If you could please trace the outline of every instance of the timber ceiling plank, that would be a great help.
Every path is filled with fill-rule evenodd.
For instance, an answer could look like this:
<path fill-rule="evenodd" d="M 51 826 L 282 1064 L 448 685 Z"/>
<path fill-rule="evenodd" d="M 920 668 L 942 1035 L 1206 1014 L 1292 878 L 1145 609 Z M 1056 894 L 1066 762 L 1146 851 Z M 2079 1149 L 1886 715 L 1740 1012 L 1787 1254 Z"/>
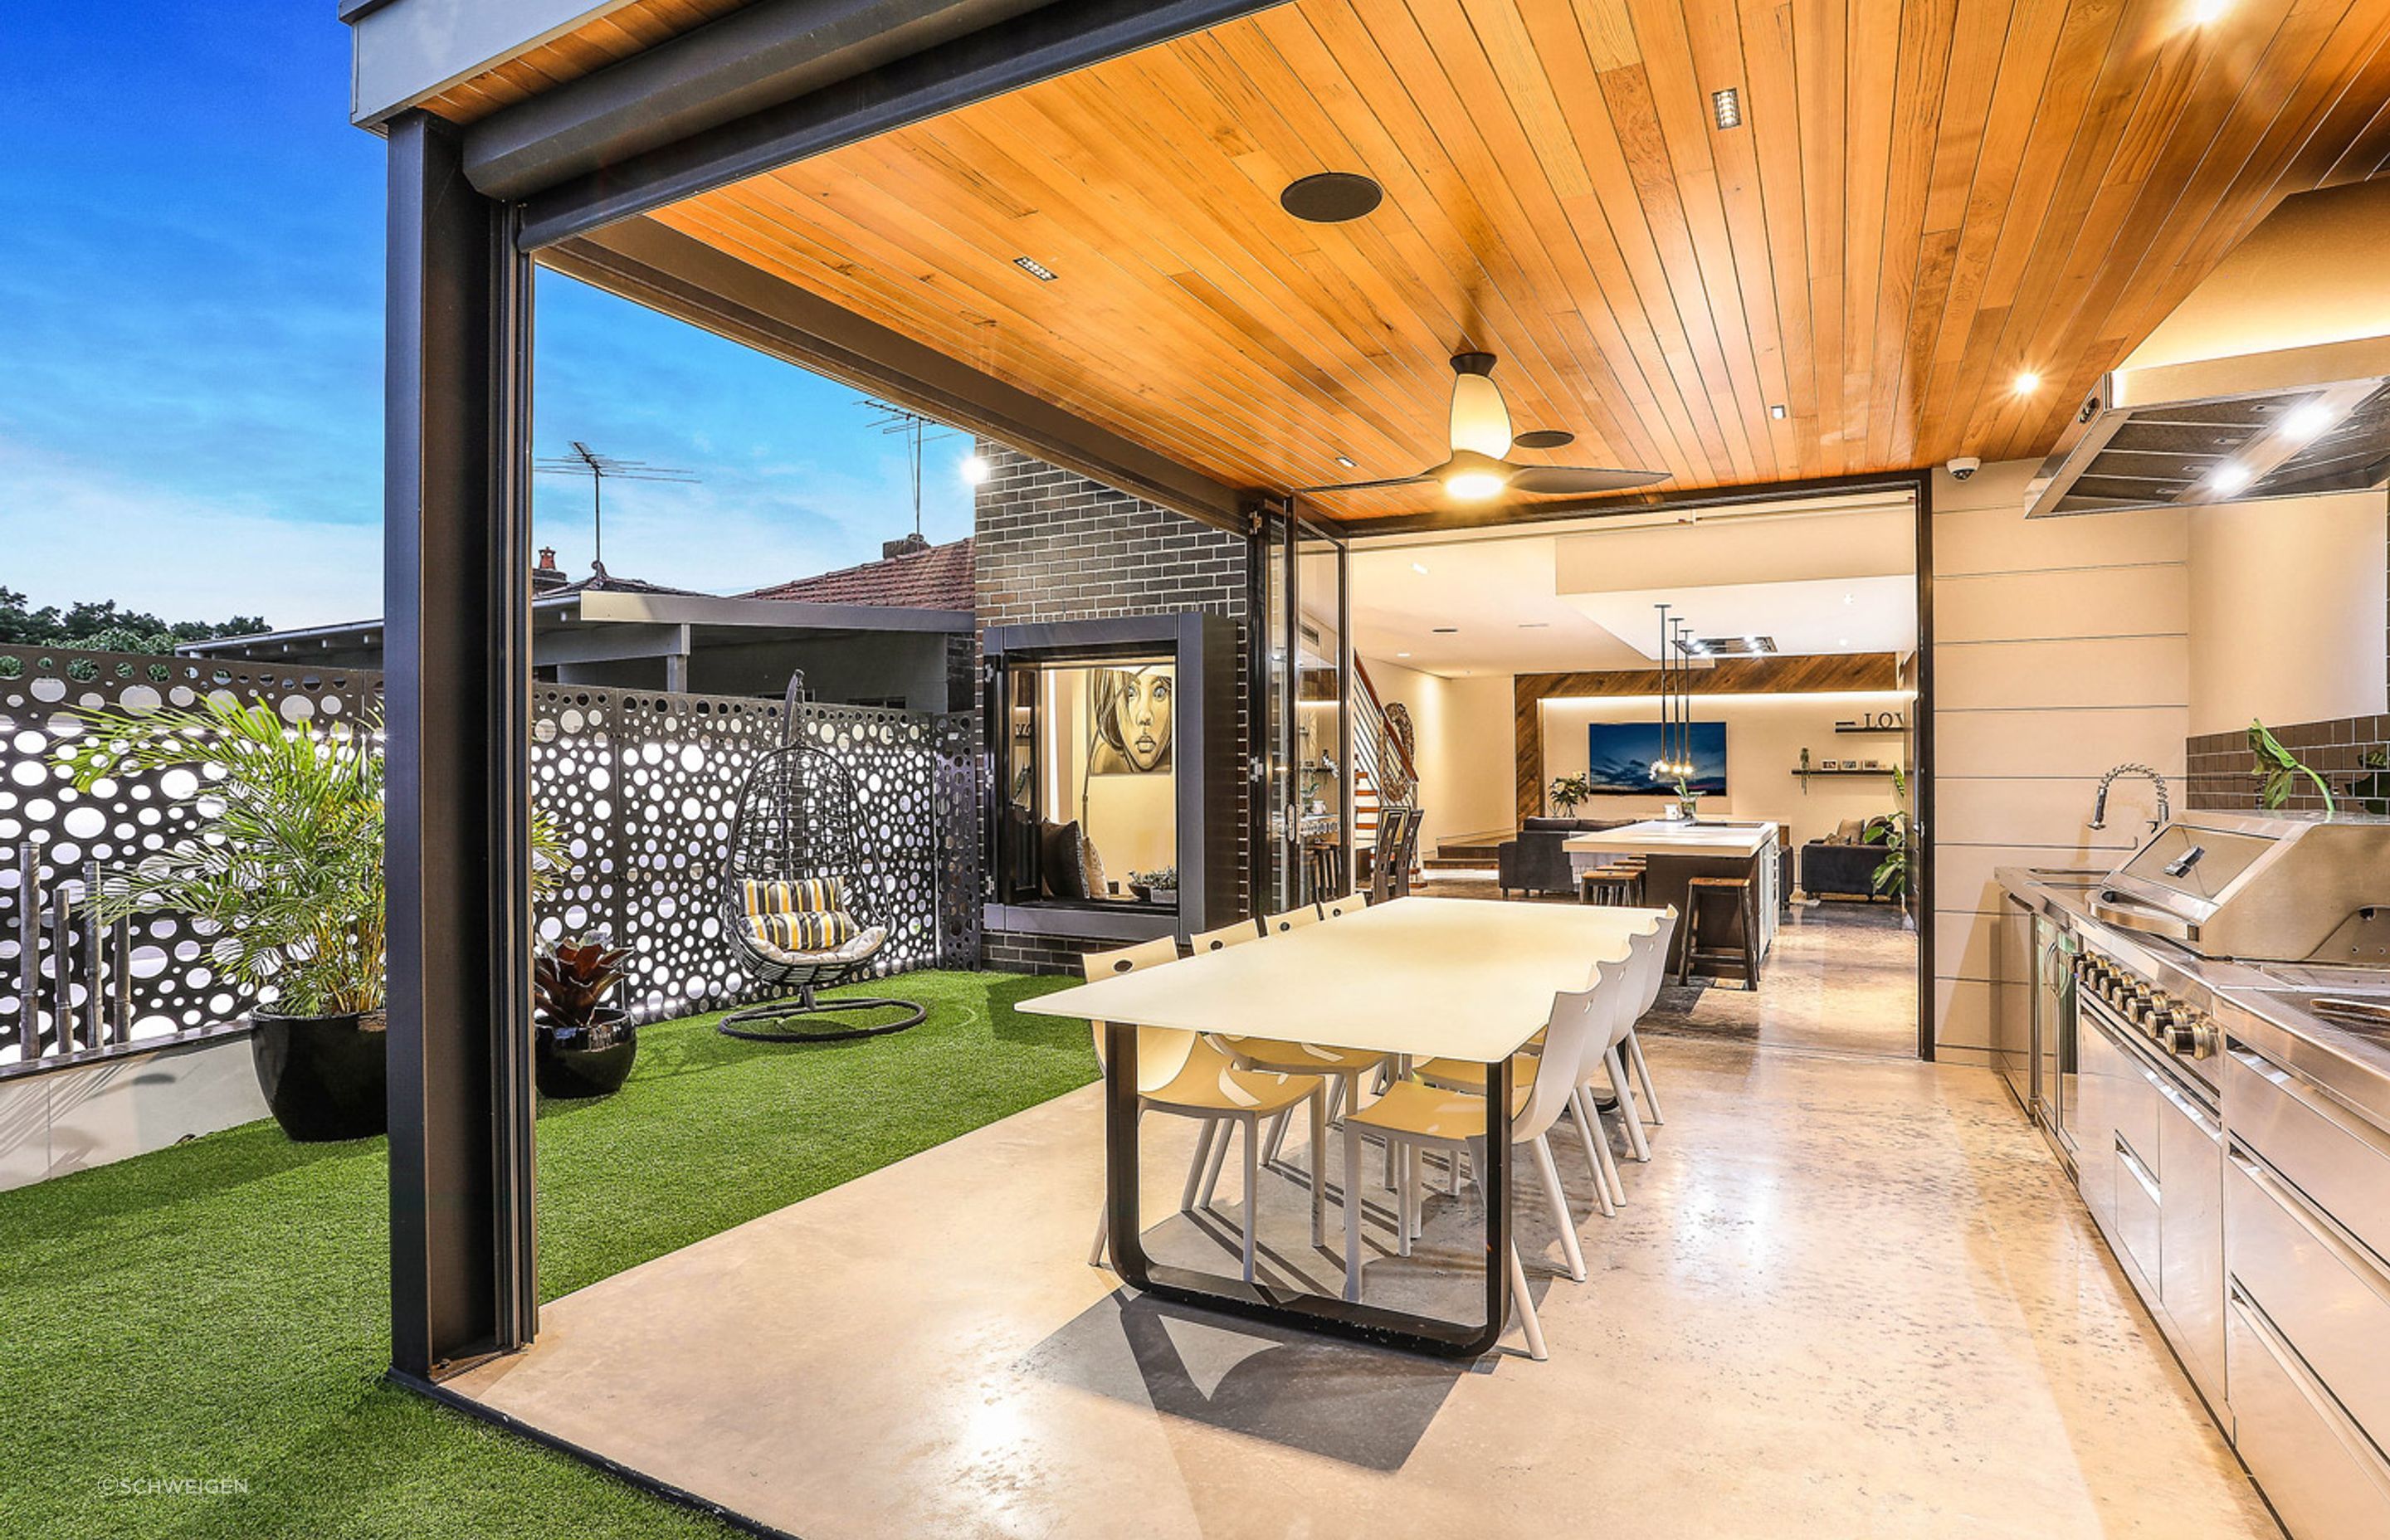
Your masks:
<path fill-rule="evenodd" d="M 2178 0 L 1296 0 L 1236 22 L 1068 74 L 686 200 L 659 220 L 1224 481 L 1272 490 L 1413 471 L 1445 457 L 1450 353 L 1494 351 L 1516 425 L 1575 431 L 1554 463 L 1651 466 L 1687 489 L 2047 454 L 2081 398 L 2284 195 L 2373 174 L 2390 157 L 2390 0 L 2239 0 L 2204 25 Z M 636 0 L 447 94 L 463 118 L 534 95 L 737 8 L 737 0 Z M 1331 168 L 1372 174 L 1387 192 L 1378 211 L 1348 225 L 1302 225 L 1277 206 L 1285 182 Z M 1447 507 L 1439 488 L 1409 488 L 1323 498 L 1324 512 L 1356 520 Z M 1710 93 L 1739 92 L 1743 126 L 1717 129 Z M 1022 256 L 1061 275 L 1044 285 L 1013 265 Z"/>

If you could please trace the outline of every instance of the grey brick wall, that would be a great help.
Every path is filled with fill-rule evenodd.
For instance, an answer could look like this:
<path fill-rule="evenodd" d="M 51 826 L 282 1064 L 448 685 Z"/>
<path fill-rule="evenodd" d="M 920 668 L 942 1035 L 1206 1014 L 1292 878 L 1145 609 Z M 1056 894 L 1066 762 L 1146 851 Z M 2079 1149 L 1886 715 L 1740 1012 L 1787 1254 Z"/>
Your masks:
<path fill-rule="evenodd" d="M 1250 738 L 1246 680 L 1247 540 L 1223 532 L 983 439 L 976 447 L 993 469 L 975 499 L 975 595 L 978 626 L 1201 610 L 1227 617 L 1238 622 L 1237 751 L 1241 764 Z M 1073 972 L 1081 953 L 1119 943 L 990 932 L 983 937 L 982 959 L 986 967 L 1025 972 Z M 1246 835 L 1247 800 L 1240 789 L 1237 815 L 1240 872 L 1251 871 Z"/>

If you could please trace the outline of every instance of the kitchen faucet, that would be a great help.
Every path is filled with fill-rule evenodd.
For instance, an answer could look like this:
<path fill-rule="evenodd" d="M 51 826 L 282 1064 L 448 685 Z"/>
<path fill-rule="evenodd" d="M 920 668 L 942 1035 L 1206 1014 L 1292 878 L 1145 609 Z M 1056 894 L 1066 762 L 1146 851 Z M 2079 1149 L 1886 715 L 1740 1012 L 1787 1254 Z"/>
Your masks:
<path fill-rule="evenodd" d="M 2105 828 L 2105 812 L 2112 784 L 2121 776 L 2131 775 L 2144 776 L 2154 784 L 2157 800 L 2156 816 L 2150 822 L 2152 830 L 2162 827 L 2170 819 L 2170 801 L 2167 784 L 2164 776 L 2152 767 L 2142 764 L 2129 762 L 2114 766 L 2100 780 L 2095 795 L 2094 806 L 2088 828 L 2095 830 Z"/>

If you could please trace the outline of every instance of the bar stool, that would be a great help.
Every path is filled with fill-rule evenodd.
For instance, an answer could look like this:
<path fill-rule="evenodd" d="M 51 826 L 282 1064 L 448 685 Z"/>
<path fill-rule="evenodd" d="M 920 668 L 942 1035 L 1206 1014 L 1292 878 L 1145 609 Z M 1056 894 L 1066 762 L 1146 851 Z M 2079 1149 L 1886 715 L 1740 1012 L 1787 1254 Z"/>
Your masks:
<path fill-rule="evenodd" d="M 1594 905 L 1618 906 L 1640 906 L 1646 877 L 1641 866 L 1619 863 L 1594 869 L 1584 874 L 1581 885 L 1581 901 Z"/>
<path fill-rule="evenodd" d="M 1678 985 L 1688 984 L 1695 962 L 1732 962 L 1741 968 L 1743 987 L 1757 990 L 1759 918 L 1754 908 L 1754 887 L 1751 877 L 1697 876 L 1688 881 L 1687 903 L 1676 975 Z M 1703 898 L 1730 897 L 1741 923 L 1741 945 L 1739 951 L 1702 945 L 1704 912 L 1715 914 L 1715 904 L 1704 905 Z"/>

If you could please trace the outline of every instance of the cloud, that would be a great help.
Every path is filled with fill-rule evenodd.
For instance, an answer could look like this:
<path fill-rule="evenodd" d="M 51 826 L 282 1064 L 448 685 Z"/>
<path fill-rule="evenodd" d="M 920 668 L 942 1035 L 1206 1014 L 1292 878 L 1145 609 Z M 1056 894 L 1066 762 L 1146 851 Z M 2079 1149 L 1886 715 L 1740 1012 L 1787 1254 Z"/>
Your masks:
<path fill-rule="evenodd" d="M 110 598 L 172 621 L 263 613 L 276 628 L 319 624 L 373 616 L 382 609 L 379 525 L 281 518 L 244 503 L 215 502 L 92 463 L 0 440 L 0 584 L 27 593 L 36 605 Z"/>

